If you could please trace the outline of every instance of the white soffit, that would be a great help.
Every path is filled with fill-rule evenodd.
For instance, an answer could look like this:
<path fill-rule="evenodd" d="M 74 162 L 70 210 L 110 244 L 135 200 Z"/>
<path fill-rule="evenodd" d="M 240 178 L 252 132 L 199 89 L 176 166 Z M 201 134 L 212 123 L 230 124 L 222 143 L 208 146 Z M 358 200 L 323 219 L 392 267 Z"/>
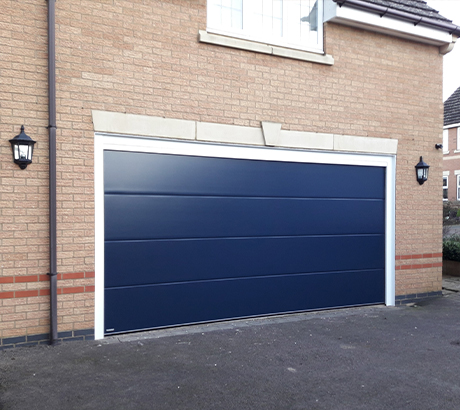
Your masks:
<path fill-rule="evenodd" d="M 361 10 L 344 5 L 340 7 L 332 0 L 325 0 L 324 7 L 324 21 L 336 23 L 390 35 L 423 43 L 438 46 L 449 44 L 453 41 L 452 35 L 446 32 L 438 30 L 422 25 L 415 25 L 411 22 L 388 17 L 382 17 L 378 14 Z"/>

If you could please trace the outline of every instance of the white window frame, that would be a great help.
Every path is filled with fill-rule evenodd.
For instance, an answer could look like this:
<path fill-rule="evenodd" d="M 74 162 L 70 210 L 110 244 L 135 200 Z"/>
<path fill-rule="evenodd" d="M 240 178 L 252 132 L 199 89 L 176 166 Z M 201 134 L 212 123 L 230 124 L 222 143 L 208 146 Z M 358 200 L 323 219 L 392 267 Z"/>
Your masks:
<path fill-rule="evenodd" d="M 251 0 L 243 0 L 243 15 L 242 19 L 243 23 L 243 29 L 231 28 L 226 29 L 221 27 L 218 22 L 211 21 L 211 13 L 207 12 L 207 32 L 246 40 L 283 47 L 323 54 L 323 4 L 324 0 L 316 0 L 318 9 L 317 14 L 318 18 L 317 29 L 317 36 L 318 40 L 316 44 L 310 43 L 302 43 L 300 37 L 298 42 L 294 42 L 282 37 L 271 36 L 267 36 L 262 33 L 256 32 L 252 32 L 244 27 L 251 27 L 250 19 L 244 14 L 245 2 L 251 2 Z M 283 16 L 287 15 L 287 3 L 283 3 Z M 212 0 L 207 0 L 207 9 L 208 11 Z M 283 25 L 288 26 L 284 18 Z"/>
<path fill-rule="evenodd" d="M 460 125 L 457 129 L 457 151 L 460 151 Z"/>
<path fill-rule="evenodd" d="M 458 173 L 457 175 L 457 179 L 456 177 L 457 182 L 456 189 L 457 193 L 456 196 L 458 202 L 460 199 L 460 176 Z"/>
<path fill-rule="evenodd" d="M 450 178 L 446 175 L 443 175 L 443 201 L 447 202 L 449 200 L 448 196 L 448 178 Z M 447 198 L 444 198 L 444 191 L 446 191 L 447 193 Z M 446 185 L 444 187 L 444 180 L 446 181 Z M 457 182 L 458 180 L 458 175 L 457 177 Z M 457 183 L 458 185 L 458 182 Z"/>
<path fill-rule="evenodd" d="M 449 141 L 448 135 L 449 131 L 448 129 L 444 129 L 443 132 L 443 152 L 444 154 L 448 154 L 449 152 L 449 147 L 448 149 Z"/>

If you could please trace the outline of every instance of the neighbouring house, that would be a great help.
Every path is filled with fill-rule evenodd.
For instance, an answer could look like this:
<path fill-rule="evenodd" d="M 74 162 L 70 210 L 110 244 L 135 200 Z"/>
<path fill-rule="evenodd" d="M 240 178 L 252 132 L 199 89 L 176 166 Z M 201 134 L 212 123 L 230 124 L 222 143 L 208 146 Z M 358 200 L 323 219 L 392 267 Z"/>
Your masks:
<path fill-rule="evenodd" d="M 444 103 L 444 119 L 443 142 L 443 200 L 454 202 L 460 200 L 460 86 Z"/>
<path fill-rule="evenodd" d="M 177 325 L 317 309 L 374 304 L 392 305 L 441 294 L 442 248 L 442 209 L 439 198 L 443 156 L 434 146 L 442 141 L 442 59 L 460 34 L 459 27 L 420 0 L 291 0 L 287 1 L 157 0 L 63 0 L 47 2 L 26 0 L 2 2 L 0 41 L 1 226 L 0 317 L 0 348 L 72 338 L 90 338 Z M 24 132 L 35 142 L 32 161 L 24 170 L 13 162 L 10 141 L 24 125 Z M 431 167 L 428 181 L 417 182 L 415 168 L 421 159 Z M 26 156 L 29 151 L 18 148 L 16 154 Z"/>

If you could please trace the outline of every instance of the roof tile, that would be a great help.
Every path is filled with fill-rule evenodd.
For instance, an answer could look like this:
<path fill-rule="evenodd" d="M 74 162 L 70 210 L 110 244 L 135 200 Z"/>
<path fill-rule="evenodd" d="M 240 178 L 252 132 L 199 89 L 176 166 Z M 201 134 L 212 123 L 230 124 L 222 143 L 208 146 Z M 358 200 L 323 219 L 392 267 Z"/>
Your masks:
<path fill-rule="evenodd" d="M 460 86 L 444 103 L 444 126 L 455 124 L 460 124 Z"/>
<path fill-rule="evenodd" d="M 439 12 L 427 5 L 426 1 L 420 0 L 363 0 L 364 2 L 377 5 L 382 6 L 412 14 L 418 16 L 440 21 L 447 23 L 452 23 L 452 21 L 446 18 L 439 14 Z"/>

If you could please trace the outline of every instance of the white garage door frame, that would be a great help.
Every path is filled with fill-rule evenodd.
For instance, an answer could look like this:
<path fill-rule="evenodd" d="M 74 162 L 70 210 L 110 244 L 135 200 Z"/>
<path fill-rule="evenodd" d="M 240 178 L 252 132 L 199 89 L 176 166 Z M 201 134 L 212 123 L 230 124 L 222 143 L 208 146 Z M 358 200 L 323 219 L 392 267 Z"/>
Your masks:
<path fill-rule="evenodd" d="M 207 142 L 166 139 L 161 134 L 158 139 L 153 136 L 119 134 L 115 133 L 110 128 L 111 133 L 99 132 L 95 133 L 95 261 L 95 338 L 101 340 L 104 336 L 104 171 L 103 156 L 104 150 L 110 150 L 149 153 L 157 153 L 179 155 L 188 155 L 225 158 L 330 164 L 372 166 L 385 168 L 386 172 L 385 191 L 385 305 L 394 307 L 395 301 L 395 191 L 396 152 L 395 146 L 388 148 L 388 140 L 383 140 L 383 144 L 379 145 L 377 139 L 372 139 L 370 149 L 375 150 L 380 147 L 389 153 L 352 153 L 339 150 L 333 151 L 325 151 L 259 146 L 248 146 Z M 299 133 L 287 131 L 284 135 L 295 139 L 299 137 Z M 334 146 L 347 146 L 353 137 L 346 137 L 349 141 L 340 141 Z M 237 132 L 247 127 L 235 127 Z M 103 127 L 95 123 L 95 129 Z M 361 137 L 354 141 L 362 142 Z M 253 128 L 248 130 L 253 133 Z"/>

